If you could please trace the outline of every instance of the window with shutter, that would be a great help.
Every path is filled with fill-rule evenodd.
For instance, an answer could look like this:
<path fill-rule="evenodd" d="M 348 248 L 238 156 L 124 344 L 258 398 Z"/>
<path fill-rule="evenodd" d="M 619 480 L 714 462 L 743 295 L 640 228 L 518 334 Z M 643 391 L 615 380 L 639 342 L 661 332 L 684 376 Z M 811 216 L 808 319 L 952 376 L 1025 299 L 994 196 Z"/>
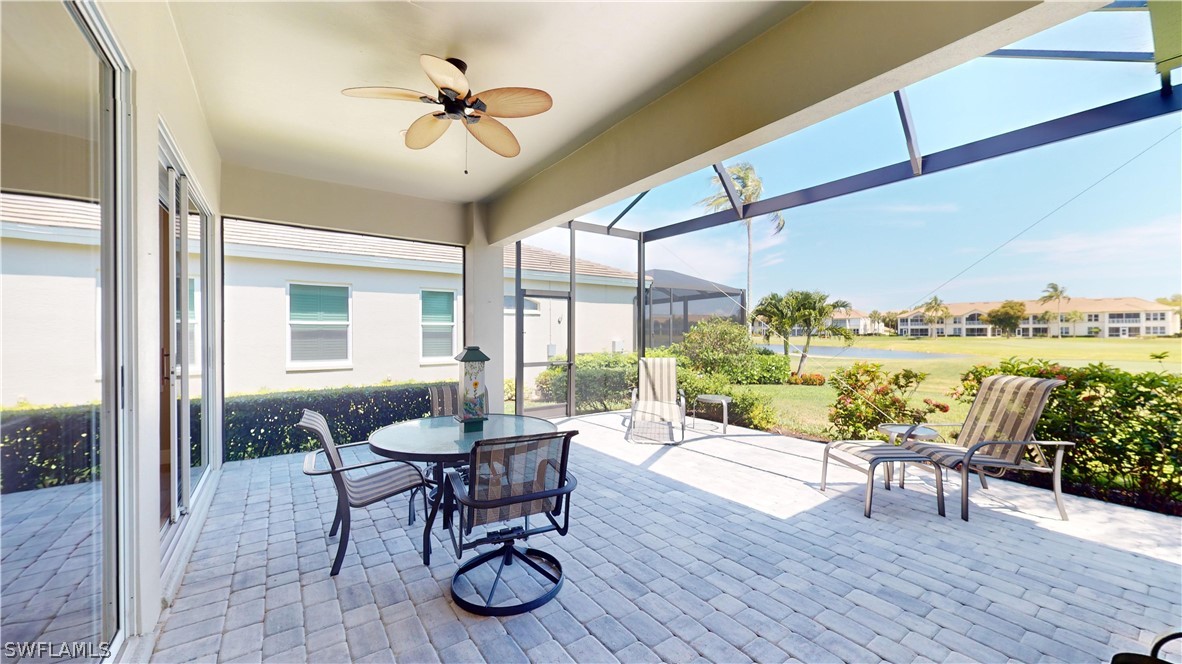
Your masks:
<path fill-rule="evenodd" d="M 421 294 L 421 355 L 422 359 L 439 360 L 453 358 L 456 353 L 454 345 L 455 333 L 455 297 L 453 291 L 431 291 L 423 290 Z"/>
<path fill-rule="evenodd" d="M 350 359 L 349 333 L 350 329 L 350 290 L 348 286 L 333 286 L 291 283 L 289 289 L 289 361 L 293 364 L 347 363 Z"/>

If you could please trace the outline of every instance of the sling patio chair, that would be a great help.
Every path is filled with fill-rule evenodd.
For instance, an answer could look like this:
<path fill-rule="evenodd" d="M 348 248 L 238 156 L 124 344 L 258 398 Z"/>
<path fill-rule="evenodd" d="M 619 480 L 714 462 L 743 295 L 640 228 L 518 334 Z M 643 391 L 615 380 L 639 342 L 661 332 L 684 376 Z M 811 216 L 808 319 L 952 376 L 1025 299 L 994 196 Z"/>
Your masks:
<path fill-rule="evenodd" d="M 347 466 L 343 465 L 339 450 L 369 444 L 365 441 L 338 446 L 334 442 L 327 422 L 321 414 L 305 409 L 301 420 L 296 426 L 309 431 L 319 442 L 322 449 L 310 452 L 304 458 L 303 473 L 310 476 L 330 474 L 335 484 L 338 498 L 334 520 L 328 536 L 335 536 L 340 526 L 341 535 L 331 573 L 335 577 L 340 571 L 348 545 L 351 520 L 350 509 L 364 507 L 402 493 L 426 487 L 426 481 L 421 470 L 412 463 L 388 459 L 384 459 Z M 347 472 L 384 464 L 389 464 L 393 467 L 366 474 L 350 476 Z M 326 457 L 329 469 L 316 468 L 316 457 L 322 453 Z M 409 520 L 413 523 L 414 512 L 412 500 L 409 512 Z M 424 513 L 427 507 L 424 493 Z"/>
<path fill-rule="evenodd" d="M 564 580 L 561 564 L 553 555 L 537 549 L 516 546 L 515 541 L 551 532 L 566 535 L 569 529 L 570 495 L 577 485 L 575 477 L 567 471 L 570 441 L 578 432 L 566 431 L 477 441 L 472 449 L 467 467 L 468 483 L 458 469 L 447 469 L 444 502 L 458 506 L 456 517 L 444 511 L 444 526 L 448 529 L 457 559 L 461 560 L 464 551 L 490 544 L 497 546 L 460 565 L 452 576 L 451 593 L 456 604 L 467 611 L 481 615 L 502 616 L 518 614 L 538 608 L 558 595 Z M 487 593 L 481 593 L 477 585 L 483 565 L 500 562 Z M 528 579 L 518 578 L 502 582 L 506 569 L 529 575 Z M 487 527 L 524 518 L 524 523 L 493 530 Z M 530 516 L 542 515 L 548 523 L 530 528 Z M 477 525 L 485 527 L 482 536 L 466 541 Z M 503 584 L 506 588 L 501 601 L 497 602 L 497 590 Z"/>
<path fill-rule="evenodd" d="M 961 472 L 961 518 L 968 522 L 969 502 L 969 473 L 978 473 L 982 488 L 987 489 L 986 475 L 999 477 L 1008 469 L 1052 474 L 1053 494 L 1062 520 L 1068 519 L 1062 499 L 1061 484 L 1062 463 L 1065 449 L 1075 444 L 1068 441 L 1035 441 L 1035 428 L 1053 389 L 1064 384 L 1063 380 L 1003 375 L 995 375 L 984 379 L 963 424 L 927 423 L 913 425 L 900 437 L 902 449 L 921 455 L 938 467 Z M 954 443 L 922 442 L 910 434 L 921 427 L 961 427 Z M 838 441 L 825 446 L 840 449 L 863 456 L 868 448 L 882 446 L 876 441 L 862 442 L 863 451 L 859 453 L 856 441 Z M 1055 448 L 1053 461 L 1048 461 L 1045 447 Z M 938 486 L 938 504 L 943 515 L 943 495 Z"/>
<path fill-rule="evenodd" d="M 638 388 L 633 388 L 631 400 L 631 412 L 625 438 L 631 442 L 683 442 L 685 434 L 686 402 L 684 391 L 677 388 L 676 358 L 639 358 Z M 674 438 L 674 426 L 680 426 L 681 440 Z"/>

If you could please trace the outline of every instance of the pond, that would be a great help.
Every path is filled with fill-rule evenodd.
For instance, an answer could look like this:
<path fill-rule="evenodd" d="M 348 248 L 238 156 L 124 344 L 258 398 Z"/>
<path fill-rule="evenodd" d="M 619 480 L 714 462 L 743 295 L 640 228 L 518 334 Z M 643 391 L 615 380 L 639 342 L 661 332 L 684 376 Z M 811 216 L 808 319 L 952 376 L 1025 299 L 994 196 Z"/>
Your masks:
<path fill-rule="evenodd" d="M 809 355 L 813 357 L 838 357 L 856 359 L 905 359 L 916 360 L 958 358 L 966 357 L 965 355 L 908 351 L 885 349 L 865 348 L 854 345 L 849 347 L 819 346 L 810 347 Z M 782 344 L 758 344 L 758 346 L 769 349 L 777 353 L 782 353 Z M 799 355 L 801 347 L 792 343 L 790 350 L 793 355 Z"/>

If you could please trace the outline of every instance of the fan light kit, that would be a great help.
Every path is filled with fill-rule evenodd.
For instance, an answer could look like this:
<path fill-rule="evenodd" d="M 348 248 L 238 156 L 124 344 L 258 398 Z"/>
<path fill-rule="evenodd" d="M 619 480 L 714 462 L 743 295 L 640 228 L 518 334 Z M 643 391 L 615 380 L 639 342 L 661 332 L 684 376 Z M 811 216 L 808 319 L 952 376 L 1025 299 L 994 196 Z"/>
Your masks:
<path fill-rule="evenodd" d="M 405 144 L 412 149 L 423 149 L 435 142 L 448 128 L 453 120 L 461 121 L 469 133 L 487 148 L 504 157 L 516 157 L 520 152 L 520 144 L 510 130 L 495 118 L 519 118 L 540 114 L 552 108 L 552 97 L 542 90 L 520 87 L 496 88 L 473 94 L 466 78 L 467 64 L 461 60 L 453 58 L 444 59 L 426 54 L 420 56 L 420 63 L 426 74 L 438 90 L 435 96 L 403 88 L 387 87 L 360 87 L 343 89 L 345 96 L 418 102 L 442 106 L 442 110 L 430 112 L 415 120 L 405 132 Z"/>

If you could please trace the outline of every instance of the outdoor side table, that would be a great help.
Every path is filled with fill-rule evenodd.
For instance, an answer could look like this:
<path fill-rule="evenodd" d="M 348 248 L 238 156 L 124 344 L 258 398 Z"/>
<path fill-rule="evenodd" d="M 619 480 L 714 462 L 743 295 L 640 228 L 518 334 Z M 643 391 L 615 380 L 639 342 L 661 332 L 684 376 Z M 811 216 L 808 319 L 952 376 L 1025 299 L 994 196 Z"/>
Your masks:
<path fill-rule="evenodd" d="M 912 425 L 900 424 L 881 424 L 876 429 L 881 432 L 889 434 L 889 444 L 895 444 L 898 437 L 907 434 L 908 430 L 912 429 Z M 934 429 L 922 425 L 914 428 L 908 438 L 912 440 L 925 441 L 941 438 L 940 434 Z M 905 462 L 899 473 L 899 487 L 904 489 Z M 885 488 L 890 489 L 889 478 Z M 937 468 L 934 472 L 942 472 Z"/>
<path fill-rule="evenodd" d="M 698 404 L 720 404 L 722 408 L 722 434 L 725 435 L 727 431 L 728 419 L 728 410 L 729 404 L 732 400 L 730 396 L 709 394 L 701 394 L 696 397 L 693 412 L 694 421 L 696 426 L 697 420 Z"/>

